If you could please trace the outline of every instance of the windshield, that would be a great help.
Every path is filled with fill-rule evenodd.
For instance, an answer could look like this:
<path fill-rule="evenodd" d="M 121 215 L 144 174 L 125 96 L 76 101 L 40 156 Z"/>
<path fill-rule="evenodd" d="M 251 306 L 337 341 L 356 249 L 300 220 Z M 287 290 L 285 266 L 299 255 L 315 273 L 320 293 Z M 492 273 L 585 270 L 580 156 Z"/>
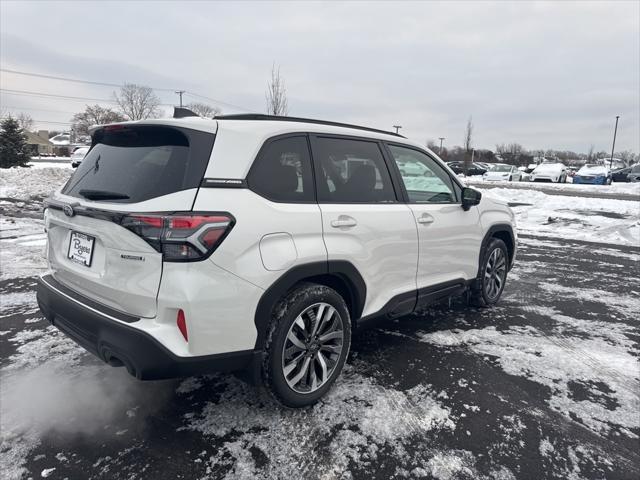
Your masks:
<path fill-rule="evenodd" d="M 509 172 L 511 171 L 511 167 L 510 165 L 502 164 L 496 164 L 492 166 L 490 166 L 490 171 L 495 172 Z"/>
<path fill-rule="evenodd" d="M 590 164 L 583 166 L 578 172 L 579 175 L 587 174 L 592 175 L 606 175 L 607 173 L 607 168 L 603 166 L 599 165 L 588 165 Z"/>
<path fill-rule="evenodd" d="M 197 188 L 202 180 L 212 148 L 214 135 L 197 131 L 160 126 L 118 126 L 114 129 L 98 130 L 94 135 L 93 146 L 63 190 L 63 194 L 94 200 L 116 201 L 122 203 L 134 203 L 192 188 Z"/>

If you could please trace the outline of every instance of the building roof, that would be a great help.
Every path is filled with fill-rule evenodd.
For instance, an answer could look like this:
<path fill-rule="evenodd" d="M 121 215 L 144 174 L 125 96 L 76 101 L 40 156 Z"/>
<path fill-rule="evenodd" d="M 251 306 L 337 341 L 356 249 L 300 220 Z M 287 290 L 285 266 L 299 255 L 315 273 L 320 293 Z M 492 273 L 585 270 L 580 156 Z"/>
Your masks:
<path fill-rule="evenodd" d="M 26 143 L 30 145 L 52 146 L 51 142 L 47 139 L 45 139 L 36 133 L 28 131 L 24 132 L 27 138 Z"/>

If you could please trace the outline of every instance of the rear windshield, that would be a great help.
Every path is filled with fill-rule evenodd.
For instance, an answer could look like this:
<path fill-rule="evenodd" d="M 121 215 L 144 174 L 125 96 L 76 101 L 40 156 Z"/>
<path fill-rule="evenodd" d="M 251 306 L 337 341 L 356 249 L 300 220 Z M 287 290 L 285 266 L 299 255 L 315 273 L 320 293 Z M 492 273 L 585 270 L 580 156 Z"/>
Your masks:
<path fill-rule="evenodd" d="M 215 137 L 213 134 L 192 130 L 158 126 L 118 126 L 114 129 L 102 129 L 95 132 L 91 149 L 62 191 L 64 194 L 90 200 L 125 203 L 136 203 L 179 191 L 199 187 L 206 169 Z"/>

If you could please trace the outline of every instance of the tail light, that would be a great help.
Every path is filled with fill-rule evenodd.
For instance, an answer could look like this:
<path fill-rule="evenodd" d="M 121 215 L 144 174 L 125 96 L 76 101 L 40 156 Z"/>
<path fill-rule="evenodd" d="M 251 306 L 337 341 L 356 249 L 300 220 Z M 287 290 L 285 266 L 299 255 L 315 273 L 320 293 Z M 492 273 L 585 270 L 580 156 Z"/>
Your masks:
<path fill-rule="evenodd" d="M 164 261 L 197 261 L 208 257 L 219 245 L 230 231 L 235 223 L 235 219 L 228 213 L 214 214 L 203 213 L 193 214 L 133 214 L 123 217 L 120 222 L 121 225 L 147 241 L 153 248 L 162 253 Z"/>

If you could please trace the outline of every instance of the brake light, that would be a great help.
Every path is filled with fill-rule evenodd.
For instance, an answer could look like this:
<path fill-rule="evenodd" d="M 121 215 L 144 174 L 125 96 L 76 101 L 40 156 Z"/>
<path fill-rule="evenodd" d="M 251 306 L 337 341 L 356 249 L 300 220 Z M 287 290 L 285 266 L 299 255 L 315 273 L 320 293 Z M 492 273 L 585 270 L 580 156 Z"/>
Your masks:
<path fill-rule="evenodd" d="M 166 214 L 150 215 L 134 214 L 123 217 L 120 224 L 142 238 L 158 251 L 163 253 L 163 260 L 168 261 L 194 261 L 201 260 L 209 256 L 219 245 L 232 228 L 235 222 L 234 218 L 229 214 L 184 214 Z"/>

